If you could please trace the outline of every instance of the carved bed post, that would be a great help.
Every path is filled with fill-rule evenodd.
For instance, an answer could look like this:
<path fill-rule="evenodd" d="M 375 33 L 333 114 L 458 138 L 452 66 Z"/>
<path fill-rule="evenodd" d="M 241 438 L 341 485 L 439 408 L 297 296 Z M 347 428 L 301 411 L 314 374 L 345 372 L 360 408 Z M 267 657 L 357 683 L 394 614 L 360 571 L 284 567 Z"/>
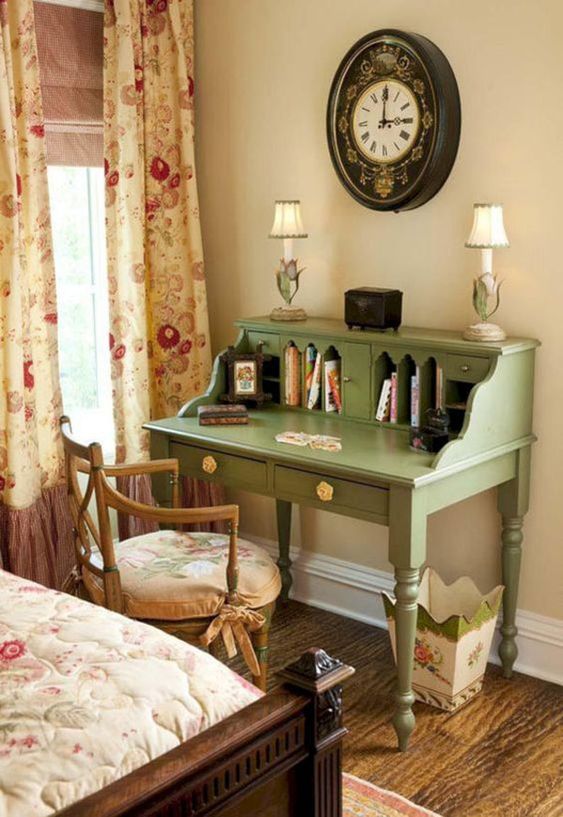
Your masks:
<path fill-rule="evenodd" d="M 309 766 L 306 777 L 315 784 L 304 788 L 304 792 L 308 792 L 312 802 L 305 804 L 302 813 L 315 817 L 342 817 L 342 739 L 348 732 L 342 725 L 342 682 L 354 673 L 354 669 L 331 657 L 321 648 L 310 648 L 298 660 L 280 672 L 279 676 L 285 683 L 306 693 L 311 698 L 312 716 L 308 721 Z"/>

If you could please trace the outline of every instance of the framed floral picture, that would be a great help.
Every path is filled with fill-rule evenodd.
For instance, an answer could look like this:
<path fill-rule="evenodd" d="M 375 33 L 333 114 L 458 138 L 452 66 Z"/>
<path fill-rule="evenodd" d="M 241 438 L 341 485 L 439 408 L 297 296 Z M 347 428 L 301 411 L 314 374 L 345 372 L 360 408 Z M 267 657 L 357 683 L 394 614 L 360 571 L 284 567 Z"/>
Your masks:
<path fill-rule="evenodd" d="M 255 360 L 245 361 L 247 360 L 236 360 L 234 363 L 233 374 L 234 372 L 234 393 L 235 397 L 254 397 L 257 392 L 258 367 Z"/>
<path fill-rule="evenodd" d="M 260 404 L 272 400 L 272 395 L 264 393 L 262 381 L 263 363 L 270 358 L 259 351 L 255 353 L 237 353 L 232 345 L 222 354 L 220 359 L 226 367 L 228 392 L 220 396 L 223 402 L 238 403 L 248 401 Z"/>

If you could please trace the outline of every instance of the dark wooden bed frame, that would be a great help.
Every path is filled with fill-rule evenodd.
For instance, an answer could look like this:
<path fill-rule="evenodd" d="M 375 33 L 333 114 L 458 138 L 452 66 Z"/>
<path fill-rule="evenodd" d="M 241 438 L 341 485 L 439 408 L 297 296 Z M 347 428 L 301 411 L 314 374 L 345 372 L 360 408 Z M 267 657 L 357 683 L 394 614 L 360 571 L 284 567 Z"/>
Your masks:
<path fill-rule="evenodd" d="M 255 817 L 342 817 L 341 757 L 342 741 L 347 731 L 342 724 L 342 682 L 355 671 L 317 648 L 312 648 L 279 674 L 284 684 L 244 709 L 94 794 L 60 812 L 60 817 Z"/>

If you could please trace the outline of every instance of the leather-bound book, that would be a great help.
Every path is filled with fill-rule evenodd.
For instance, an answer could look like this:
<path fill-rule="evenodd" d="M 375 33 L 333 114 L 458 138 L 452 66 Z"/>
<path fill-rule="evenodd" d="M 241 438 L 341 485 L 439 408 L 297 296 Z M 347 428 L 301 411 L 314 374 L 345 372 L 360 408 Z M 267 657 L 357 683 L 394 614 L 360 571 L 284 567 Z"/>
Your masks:
<path fill-rule="evenodd" d="M 198 415 L 199 425 L 235 425 L 248 423 L 248 411 L 245 405 L 239 404 L 232 404 L 224 405 L 221 404 L 217 405 L 206 405 L 198 407 Z"/>

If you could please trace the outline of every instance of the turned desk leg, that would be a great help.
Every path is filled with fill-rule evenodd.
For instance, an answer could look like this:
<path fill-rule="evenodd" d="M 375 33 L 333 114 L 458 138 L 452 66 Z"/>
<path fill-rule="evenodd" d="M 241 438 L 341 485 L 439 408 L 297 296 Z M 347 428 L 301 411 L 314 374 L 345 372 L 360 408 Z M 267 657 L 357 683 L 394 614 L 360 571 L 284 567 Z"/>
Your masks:
<path fill-rule="evenodd" d="M 523 518 L 528 509 L 529 501 L 530 447 L 518 452 L 518 466 L 516 478 L 498 488 L 498 505 L 502 518 L 502 579 L 505 586 L 503 598 L 503 622 L 501 628 L 502 639 L 498 649 L 502 664 L 504 678 L 512 677 L 513 667 L 518 655 L 516 616 L 523 536 Z"/>
<path fill-rule="evenodd" d="M 276 500 L 276 507 L 278 534 L 279 552 L 279 557 L 277 562 L 281 575 L 282 585 L 281 598 L 282 602 L 287 602 L 292 583 L 290 551 L 290 536 L 292 507 L 292 503 L 284 500 Z"/>
<path fill-rule="evenodd" d="M 398 743 L 400 751 L 406 751 L 409 738 L 415 726 L 415 718 L 412 709 L 415 699 L 412 689 L 413 660 L 417 619 L 417 606 L 419 575 L 419 569 L 408 569 L 396 568 L 395 573 L 396 580 L 395 589 L 396 603 L 395 607 L 396 625 L 397 683 L 395 695 L 395 710 L 392 721 L 398 738 Z"/>
<path fill-rule="evenodd" d="M 406 751 L 410 736 L 415 726 L 415 717 L 412 710 L 415 698 L 412 688 L 413 663 L 417 618 L 417 604 L 420 567 L 425 560 L 426 550 L 426 515 L 424 507 L 424 494 L 402 488 L 392 488 L 390 497 L 389 538 L 389 559 L 394 564 L 396 581 L 395 590 L 396 601 L 395 608 L 397 668 L 397 683 L 395 695 L 395 710 L 392 721 L 398 738 L 399 751 Z"/>
<path fill-rule="evenodd" d="M 517 627 L 515 623 L 523 537 L 522 529 L 523 523 L 523 516 L 510 517 L 503 515 L 502 542 L 502 574 L 505 587 L 503 599 L 503 622 L 501 628 L 502 639 L 498 649 L 503 668 L 503 674 L 505 678 L 510 678 L 518 653 L 518 648 L 516 643 Z"/>

